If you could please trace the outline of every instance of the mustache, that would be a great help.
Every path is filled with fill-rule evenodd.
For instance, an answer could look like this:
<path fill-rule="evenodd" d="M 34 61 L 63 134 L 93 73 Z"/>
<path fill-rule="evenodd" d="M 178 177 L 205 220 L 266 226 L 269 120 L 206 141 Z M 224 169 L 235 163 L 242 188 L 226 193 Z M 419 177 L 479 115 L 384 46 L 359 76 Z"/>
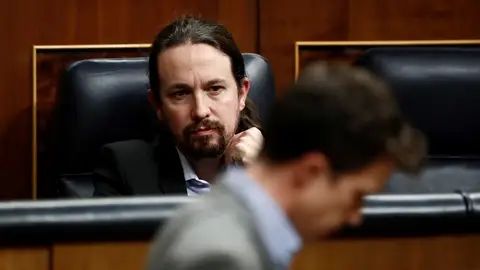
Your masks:
<path fill-rule="evenodd" d="M 207 119 L 202 119 L 201 121 L 197 122 L 195 122 L 187 126 L 184 130 L 184 135 L 188 135 L 200 129 L 200 128 L 205 129 L 210 129 L 214 130 L 223 131 L 224 127 L 220 122 Z"/>

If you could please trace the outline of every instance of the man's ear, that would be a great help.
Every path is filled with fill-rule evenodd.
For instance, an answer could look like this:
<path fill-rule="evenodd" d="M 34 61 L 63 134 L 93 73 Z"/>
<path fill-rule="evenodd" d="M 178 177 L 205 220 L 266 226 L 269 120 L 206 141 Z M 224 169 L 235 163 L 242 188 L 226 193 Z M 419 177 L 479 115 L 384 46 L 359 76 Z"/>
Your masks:
<path fill-rule="evenodd" d="M 161 109 L 159 101 L 157 101 L 157 100 L 151 89 L 148 89 L 147 94 L 148 100 L 151 105 L 154 109 L 156 113 L 157 118 L 160 120 L 164 119 L 163 118 Z"/>
<path fill-rule="evenodd" d="M 296 177 L 295 184 L 299 189 L 307 185 L 308 186 L 313 181 L 322 181 L 322 179 L 328 179 L 323 175 L 330 173 L 329 167 L 329 163 L 325 155 L 321 153 L 317 152 L 313 152 L 302 155 L 296 162 L 294 168 Z"/>
<path fill-rule="evenodd" d="M 239 93 L 239 107 L 241 112 L 245 107 L 246 101 L 246 99 L 250 90 L 251 84 L 249 79 L 247 78 L 249 77 L 245 77 L 242 81 L 240 86 Z"/>

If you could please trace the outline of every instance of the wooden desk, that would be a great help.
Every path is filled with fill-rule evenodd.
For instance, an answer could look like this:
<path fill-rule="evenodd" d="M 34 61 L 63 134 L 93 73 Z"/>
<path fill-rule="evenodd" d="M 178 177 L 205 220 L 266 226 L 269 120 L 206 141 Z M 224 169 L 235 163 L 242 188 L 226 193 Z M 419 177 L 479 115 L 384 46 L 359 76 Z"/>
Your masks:
<path fill-rule="evenodd" d="M 43 246 L 39 247 L 26 247 L 4 248 L 0 248 L 0 270 L 50 270 L 50 251 L 48 247 Z"/>
<path fill-rule="evenodd" d="M 344 239 L 334 239 L 308 245 L 300 252 L 293 262 L 292 269 L 297 270 L 347 270 L 363 269 L 374 270 L 384 270 L 433 269 L 437 270 L 466 269 L 480 269 L 480 261 L 477 256 L 480 252 L 480 235 L 456 235 L 450 236 L 396 238 Z M 84 243 L 56 243 L 50 246 L 4 248 L 0 249 L 0 270 L 110 270 L 145 269 L 145 262 L 149 246 L 149 242 L 86 242 Z"/>
<path fill-rule="evenodd" d="M 466 269 L 480 269 L 480 261 L 477 256 L 480 252 L 480 235 L 456 235 L 452 236 L 420 237 L 406 238 L 338 239 L 310 245 L 304 248 L 295 259 L 292 268 L 296 270 L 311 270 L 315 269 L 330 270 L 351 270 L 355 269 L 382 270 L 433 269 L 439 270 Z"/>

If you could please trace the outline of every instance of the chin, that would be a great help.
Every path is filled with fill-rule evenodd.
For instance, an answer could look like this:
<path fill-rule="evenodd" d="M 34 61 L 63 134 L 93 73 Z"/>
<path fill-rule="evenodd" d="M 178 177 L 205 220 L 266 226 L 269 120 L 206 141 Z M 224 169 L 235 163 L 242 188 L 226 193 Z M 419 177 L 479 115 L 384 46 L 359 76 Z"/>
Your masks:
<path fill-rule="evenodd" d="M 194 155 L 198 158 L 215 158 L 219 157 L 223 155 L 224 149 L 221 149 L 218 144 L 209 144 L 207 145 L 200 145 L 202 146 L 195 145 L 193 148 Z"/>
<path fill-rule="evenodd" d="M 199 142 L 195 142 L 192 144 L 193 148 L 193 149 L 197 149 L 199 151 L 212 151 L 220 148 L 220 145 L 217 140 L 216 140 L 212 138 L 208 140 L 209 141 L 203 140 Z"/>
<path fill-rule="evenodd" d="M 204 136 L 190 137 L 188 143 L 183 145 L 182 149 L 184 149 L 186 154 L 193 158 L 199 159 L 204 158 L 217 158 L 224 154 L 225 148 L 225 144 L 221 142 L 223 141 L 221 136 L 215 135 L 208 135 Z"/>

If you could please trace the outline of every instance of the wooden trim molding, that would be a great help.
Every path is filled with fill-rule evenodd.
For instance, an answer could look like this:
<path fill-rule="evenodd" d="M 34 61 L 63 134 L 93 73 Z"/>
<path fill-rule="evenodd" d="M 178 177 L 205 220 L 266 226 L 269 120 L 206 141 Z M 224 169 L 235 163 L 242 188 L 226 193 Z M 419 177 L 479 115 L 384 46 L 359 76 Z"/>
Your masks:
<path fill-rule="evenodd" d="M 480 45 L 480 40 L 398 40 L 394 41 L 296 41 L 294 51 L 295 59 L 294 57 L 295 75 L 295 79 L 297 79 L 300 71 L 300 55 L 302 50 L 316 48 L 329 49 L 325 47 L 364 47 L 368 48 L 380 46 L 475 46 Z"/>

